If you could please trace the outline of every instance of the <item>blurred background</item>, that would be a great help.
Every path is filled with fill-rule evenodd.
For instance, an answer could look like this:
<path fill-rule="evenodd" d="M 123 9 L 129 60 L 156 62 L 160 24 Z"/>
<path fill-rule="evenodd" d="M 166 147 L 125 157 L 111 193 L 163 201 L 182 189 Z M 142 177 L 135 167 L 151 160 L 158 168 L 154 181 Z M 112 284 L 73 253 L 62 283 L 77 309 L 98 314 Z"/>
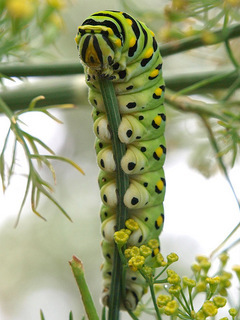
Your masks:
<path fill-rule="evenodd" d="M 91 108 L 87 101 L 87 89 L 81 75 L 68 78 L 81 88 L 84 86 L 82 100 L 73 110 L 56 110 L 50 111 L 64 123 L 58 124 L 41 113 L 27 114 L 20 118 L 26 125 L 26 130 L 41 139 L 58 154 L 74 160 L 85 171 L 84 176 L 67 164 L 57 161 L 53 162 L 57 177 L 57 183 L 54 187 L 54 196 L 74 221 L 69 221 L 49 200 L 43 197 L 38 208 L 47 221 L 43 221 L 31 212 L 30 197 L 27 198 L 18 226 L 14 227 L 26 184 L 27 163 L 20 149 L 17 158 L 17 174 L 12 178 L 11 183 L 4 194 L 0 192 L 0 319 L 7 320 L 40 319 L 40 309 L 42 309 L 46 319 L 57 320 L 68 319 L 69 311 L 73 311 L 74 319 L 80 319 L 84 313 L 77 288 L 68 263 L 74 253 L 83 261 L 87 280 L 98 309 L 101 310 L 100 300 L 101 292 L 101 276 L 100 267 L 102 260 L 100 244 L 101 239 L 99 213 L 100 199 L 97 181 L 98 171 L 94 147 L 94 136 L 92 128 Z M 191 275 L 190 267 L 196 255 L 209 255 L 226 237 L 239 222 L 239 214 L 238 207 L 228 183 L 218 169 L 212 151 L 200 147 L 207 142 L 207 135 L 198 118 L 192 115 L 181 114 L 174 110 L 167 109 L 168 123 L 166 133 L 168 152 L 165 168 L 167 187 L 165 202 L 165 224 L 161 239 L 162 254 L 166 255 L 171 252 L 176 252 L 180 258 L 175 268 L 182 275 Z M 93 1 L 74 0 L 66 2 L 62 9 L 63 27 L 56 40 L 55 44 L 48 49 L 49 56 L 30 56 L 29 63 L 47 62 L 52 63 L 79 62 L 78 55 L 74 39 L 78 25 L 93 12 L 105 9 L 126 10 L 123 2 L 117 0 L 107 1 Z M 223 49 L 219 47 L 213 50 L 209 48 L 203 53 L 199 50 L 164 58 L 164 72 L 165 77 L 192 72 L 215 70 L 227 64 Z M 159 18 L 162 9 L 169 1 L 142 1 L 131 7 L 136 9 L 135 17 L 138 18 L 138 12 L 159 10 Z M 163 20 L 146 15 L 147 21 L 156 34 L 159 42 L 165 26 Z M 9 126 L 8 118 L 0 115 L 0 143 L 1 149 Z M 239 161 L 230 172 L 231 180 L 239 196 Z M 239 263 L 240 256 L 239 247 L 231 251 L 232 263 Z M 15 84 L 5 80 L 6 87 L 22 85 L 17 79 Z M 44 168 L 40 172 L 47 178 L 52 179 Z M 46 79 L 46 83 L 58 81 L 53 77 Z M 35 82 L 39 80 L 35 78 L 23 81 Z M 208 56 L 204 64 L 203 54 Z M 203 160 L 203 152 L 209 152 Z"/>

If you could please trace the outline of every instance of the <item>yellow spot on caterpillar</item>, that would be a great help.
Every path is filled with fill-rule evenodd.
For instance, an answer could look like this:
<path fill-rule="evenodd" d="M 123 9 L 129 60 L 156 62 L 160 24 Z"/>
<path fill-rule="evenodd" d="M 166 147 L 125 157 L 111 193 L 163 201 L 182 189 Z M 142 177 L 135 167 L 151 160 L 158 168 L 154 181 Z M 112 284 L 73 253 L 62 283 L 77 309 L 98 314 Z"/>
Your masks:
<path fill-rule="evenodd" d="M 93 66 L 91 67 L 98 66 L 101 64 L 101 63 L 99 59 L 96 51 L 93 45 L 93 44 L 92 40 L 91 40 L 87 48 L 85 57 L 85 61 L 88 66 Z"/>
<path fill-rule="evenodd" d="M 151 79 L 152 78 L 156 77 L 159 73 L 159 70 L 158 69 L 154 69 L 150 74 Z"/>
<path fill-rule="evenodd" d="M 157 88 L 154 93 L 158 96 L 161 96 L 162 92 L 162 89 L 161 88 Z"/>
<path fill-rule="evenodd" d="M 153 47 L 149 48 L 146 52 L 144 56 L 144 58 L 150 58 L 152 56 L 153 52 L 153 48 L 151 48 Z"/>
<path fill-rule="evenodd" d="M 161 217 L 160 215 L 156 221 L 159 228 L 162 224 L 163 222 L 163 220 L 162 215 Z"/>
<path fill-rule="evenodd" d="M 80 35 L 78 35 L 74 38 L 75 40 L 75 41 L 77 44 L 78 46 L 80 39 Z"/>
<path fill-rule="evenodd" d="M 162 180 L 159 180 L 156 185 L 159 190 L 162 191 L 164 187 L 164 184 Z"/>
<path fill-rule="evenodd" d="M 159 159 L 161 157 L 163 153 L 163 149 L 160 147 L 158 147 L 155 151 L 155 152 Z"/>
<path fill-rule="evenodd" d="M 134 46 L 136 42 L 136 38 L 134 37 L 132 37 L 129 42 L 129 47 L 133 47 Z"/>
<path fill-rule="evenodd" d="M 155 117 L 154 120 L 155 124 L 159 126 L 161 124 L 162 120 L 161 115 L 160 117 L 159 115 Z"/>
<path fill-rule="evenodd" d="M 132 23 L 132 20 L 130 19 L 126 19 L 126 21 L 131 27 Z"/>
<path fill-rule="evenodd" d="M 114 35 L 114 33 L 112 29 L 111 28 L 107 28 L 108 33 L 110 36 Z"/>
<path fill-rule="evenodd" d="M 153 31 L 151 29 L 150 31 L 151 34 L 154 38 L 155 35 Z"/>
<path fill-rule="evenodd" d="M 115 40 L 115 42 L 116 46 L 121 47 L 122 41 L 121 43 L 121 39 L 119 39 Z"/>

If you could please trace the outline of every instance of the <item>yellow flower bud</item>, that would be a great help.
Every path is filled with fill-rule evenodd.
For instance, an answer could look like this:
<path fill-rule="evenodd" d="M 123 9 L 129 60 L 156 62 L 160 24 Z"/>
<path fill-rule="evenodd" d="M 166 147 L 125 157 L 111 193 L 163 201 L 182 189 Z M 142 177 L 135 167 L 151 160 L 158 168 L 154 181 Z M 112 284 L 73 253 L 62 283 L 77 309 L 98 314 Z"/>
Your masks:
<path fill-rule="evenodd" d="M 160 308 L 167 305 L 167 303 L 171 301 L 172 300 L 171 296 L 163 294 L 160 294 L 157 298 L 157 304 L 159 308 Z"/>
<path fill-rule="evenodd" d="M 117 244 L 122 246 L 126 244 L 129 238 L 129 235 L 123 230 L 121 230 L 114 233 L 114 239 L 116 243 Z"/>
<path fill-rule="evenodd" d="M 225 306 L 227 302 L 227 301 L 224 297 L 218 296 L 217 296 L 213 298 L 213 301 L 217 308 L 220 308 Z"/>
<path fill-rule="evenodd" d="M 234 317 L 237 315 L 238 311 L 234 308 L 230 308 L 229 311 L 228 311 L 231 316 Z"/>
<path fill-rule="evenodd" d="M 174 295 L 175 297 L 179 296 L 179 294 L 181 290 L 181 286 L 177 284 L 173 285 L 172 284 L 169 288 L 169 290 L 168 290 L 170 294 Z"/>
<path fill-rule="evenodd" d="M 182 278 L 183 285 L 187 287 L 192 288 L 196 286 L 196 281 L 185 276 Z"/>
<path fill-rule="evenodd" d="M 170 316 L 171 315 L 176 315 L 178 312 L 178 305 L 177 301 L 173 300 L 169 302 L 168 302 L 166 306 L 165 306 L 163 310 L 165 314 Z"/>
<path fill-rule="evenodd" d="M 141 268 L 142 268 L 143 264 L 144 266 L 145 258 L 143 256 L 137 255 L 139 256 L 135 256 L 131 258 L 128 262 L 129 267 L 134 271 L 136 271 Z"/>
<path fill-rule="evenodd" d="M 177 261 L 178 261 L 179 258 L 177 254 L 176 253 L 172 253 L 167 256 L 167 261 L 169 265 Z"/>
<path fill-rule="evenodd" d="M 140 251 L 140 254 L 145 257 L 149 256 L 150 254 L 151 256 L 152 251 L 148 246 L 144 245 L 143 245 L 139 247 Z"/>
<path fill-rule="evenodd" d="M 155 249 L 159 247 L 159 243 L 158 240 L 154 239 L 152 239 L 148 241 L 148 245 L 151 249 Z"/>
<path fill-rule="evenodd" d="M 202 309 L 205 315 L 208 316 L 215 316 L 217 314 L 218 310 L 214 303 L 211 301 L 205 301 L 203 304 Z"/>
<path fill-rule="evenodd" d="M 127 220 L 126 220 L 125 224 L 126 228 L 127 228 L 132 231 L 134 231 L 139 229 L 139 226 L 137 222 L 133 219 L 129 219 Z"/>
<path fill-rule="evenodd" d="M 181 282 L 181 278 L 180 277 L 175 271 L 171 270 L 168 269 L 167 271 L 168 277 L 167 279 L 168 283 L 173 284 L 179 284 Z"/>

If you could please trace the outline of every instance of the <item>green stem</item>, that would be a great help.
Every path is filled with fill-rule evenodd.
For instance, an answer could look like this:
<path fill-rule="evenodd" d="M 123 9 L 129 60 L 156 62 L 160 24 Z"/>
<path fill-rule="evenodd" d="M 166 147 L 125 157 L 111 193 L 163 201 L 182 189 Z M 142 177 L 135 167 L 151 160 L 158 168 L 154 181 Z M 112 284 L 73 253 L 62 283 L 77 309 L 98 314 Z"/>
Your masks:
<path fill-rule="evenodd" d="M 174 42 L 168 44 L 160 45 L 160 50 L 163 57 L 167 56 L 188 50 L 200 47 L 219 43 L 224 41 L 227 39 L 231 39 L 240 36 L 240 24 L 236 24 L 236 25 L 231 26 L 223 30 L 222 28 L 212 32 L 214 42 L 210 43 L 206 43 L 203 39 L 201 34 L 183 39 L 178 41 L 174 41 Z"/>
<path fill-rule="evenodd" d="M 153 303 L 156 313 L 156 319 L 160 320 L 162 319 L 160 313 L 159 309 L 157 305 L 156 298 L 153 285 L 152 281 L 149 281 L 149 283 L 150 291 Z"/>
<path fill-rule="evenodd" d="M 24 109 L 29 106 L 29 102 L 38 96 L 42 95 L 46 98 L 38 101 L 35 108 L 44 107 L 51 105 L 65 104 L 72 103 L 76 104 L 87 105 L 87 87 L 80 82 L 78 82 L 78 78 L 72 77 L 65 77 L 54 80 L 54 81 L 46 79 L 33 83 L 25 85 L 21 85 L 14 89 L 1 91 L 1 97 L 12 111 L 17 110 Z M 213 90 L 226 89 L 230 87 L 238 78 L 238 72 L 229 70 L 228 71 L 208 72 L 193 74 L 189 73 L 184 75 L 166 76 L 165 80 L 167 88 L 174 91 L 178 91 L 190 86 L 214 77 L 216 81 L 208 83 L 201 84 L 201 88 L 197 87 L 190 93 L 195 93 Z M 0 109 L 1 114 L 6 112 L 0 108 Z"/>
<path fill-rule="evenodd" d="M 88 318 L 88 320 L 99 320 L 91 295 L 85 279 L 83 267 L 82 263 L 77 257 L 73 256 L 72 260 L 69 263 L 72 269 L 75 278 L 82 297 L 82 299 Z"/>
<path fill-rule="evenodd" d="M 125 227 L 125 222 L 127 218 L 127 209 L 123 202 L 123 197 L 129 185 L 129 179 L 128 175 L 124 173 L 121 167 L 121 160 L 126 151 L 126 147 L 125 144 L 121 143 L 118 137 L 118 128 L 120 124 L 121 120 L 118 103 L 115 92 L 113 84 L 111 81 L 104 79 L 99 79 L 99 81 L 105 107 L 109 125 L 112 137 L 112 143 L 113 153 L 116 165 L 116 186 L 118 202 L 117 207 L 116 226 L 118 230 Z M 109 309 L 108 320 L 119 320 L 121 293 L 121 286 L 124 285 L 125 280 L 122 279 L 123 269 L 120 257 L 118 251 L 117 246 L 115 245 L 113 265 L 111 286 L 110 291 Z"/>

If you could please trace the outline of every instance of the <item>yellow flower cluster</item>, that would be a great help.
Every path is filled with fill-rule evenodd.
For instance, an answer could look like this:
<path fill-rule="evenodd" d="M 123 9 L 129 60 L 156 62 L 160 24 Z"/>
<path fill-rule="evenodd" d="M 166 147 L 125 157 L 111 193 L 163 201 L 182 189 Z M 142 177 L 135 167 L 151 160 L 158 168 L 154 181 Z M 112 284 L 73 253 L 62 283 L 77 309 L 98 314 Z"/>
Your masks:
<path fill-rule="evenodd" d="M 176 316 L 178 315 L 184 318 L 184 313 L 186 318 L 198 320 L 204 320 L 210 317 L 214 317 L 217 315 L 219 308 L 225 307 L 227 303 L 227 299 L 225 297 L 227 288 L 231 285 L 230 278 L 231 280 L 232 275 L 224 270 L 228 260 L 228 256 L 225 252 L 219 258 L 221 264 L 219 270 L 218 275 L 213 277 L 208 276 L 208 273 L 211 267 L 211 263 L 207 257 L 203 256 L 198 256 L 195 263 L 192 266 L 192 271 L 193 269 L 195 280 L 185 276 L 181 277 L 173 270 L 169 269 L 166 270 L 167 276 L 167 283 L 171 286 L 162 288 L 162 290 L 168 291 L 168 294 L 160 294 L 157 298 L 157 305 L 161 312 L 169 316 Z M 197 296 L 199 292 L 205 292 L 207 298 L 198 310 L 194 311 L 194 304 L 193 299 Z M 237 319 L 238 311 L 232 307 L 229 312 L 233 320 Z M 233 267 L 233 271 L 235 271 L 240 282 L 240 265 L 238 265 Z M 220 320 L 226 320 L 229 318 L 223 318 Z"/>
<path fill-rule="evenodd" d="M 34 13 L 35 7 L 34 9 L 35 4 L 33 0 L 7 0 L 6 5 L 7 10 L 9 14 L 12 18 L 20 19 L 31 18 Z"/>

